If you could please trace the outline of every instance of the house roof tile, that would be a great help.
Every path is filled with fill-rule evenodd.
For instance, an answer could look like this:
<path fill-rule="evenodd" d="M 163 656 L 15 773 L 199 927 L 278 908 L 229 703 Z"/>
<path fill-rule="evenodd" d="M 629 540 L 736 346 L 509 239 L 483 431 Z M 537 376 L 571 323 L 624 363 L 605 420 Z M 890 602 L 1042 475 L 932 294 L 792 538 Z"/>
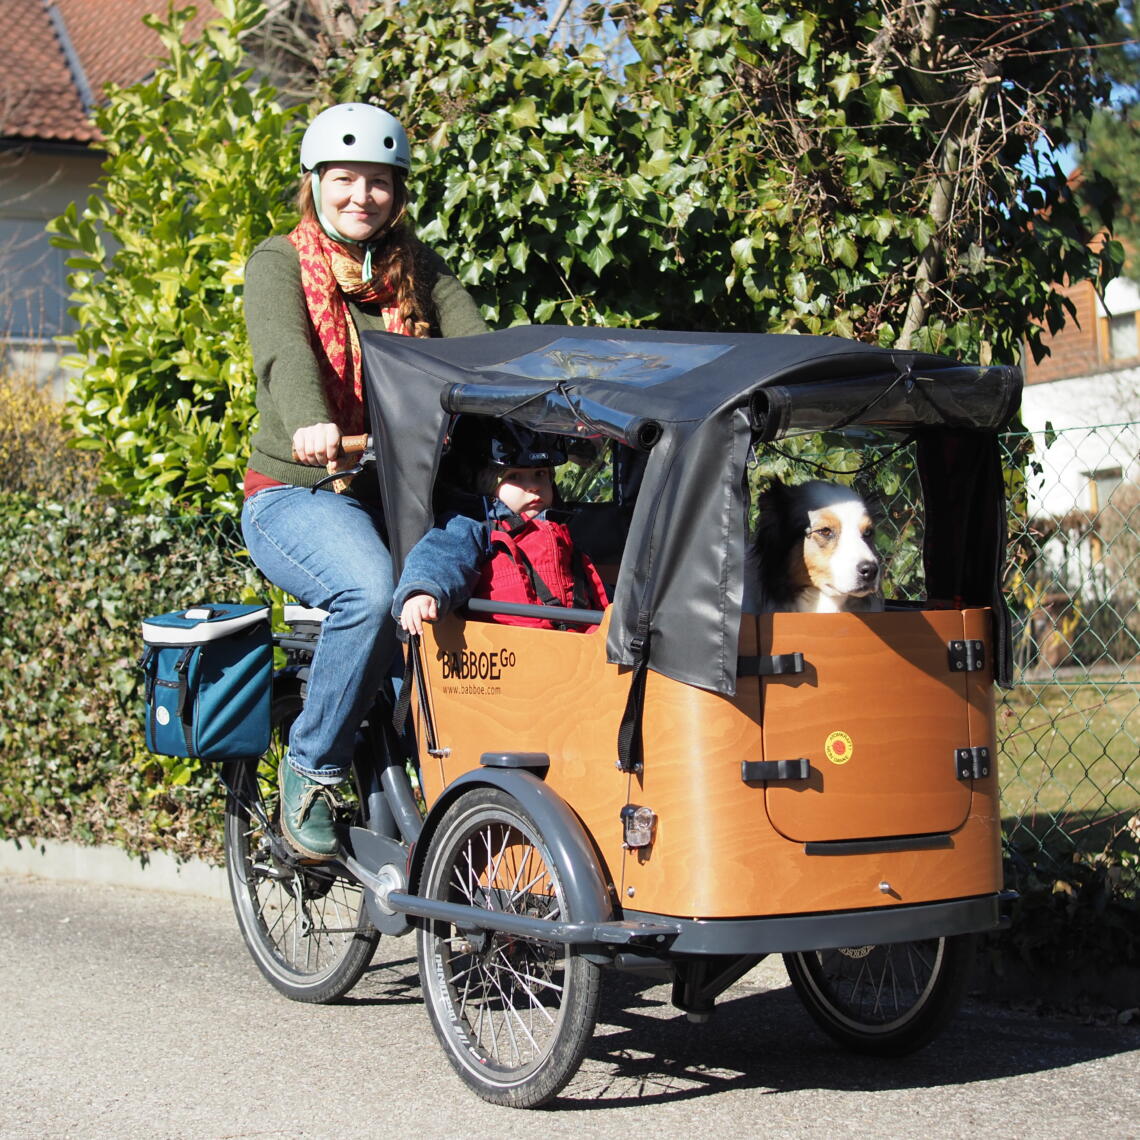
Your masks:
<path fill-rule="evenodd" d="M 157 34 L 141 22 L 145 14 L 166 15 L 168 0 L 25 0 L 0 0 L 0 37 L 10 45 L 5 69 L 0 73 L 0 138 L 85 144 L 99 141 L 100 135 L 90 119 L 90 100 L 98 101 L 108 82 L 125 86 L 147 77 L 163 54 Z M 199 13 L 187 34 L 195 35 L 212 13 L 207 3 L 199 3 Z"/>

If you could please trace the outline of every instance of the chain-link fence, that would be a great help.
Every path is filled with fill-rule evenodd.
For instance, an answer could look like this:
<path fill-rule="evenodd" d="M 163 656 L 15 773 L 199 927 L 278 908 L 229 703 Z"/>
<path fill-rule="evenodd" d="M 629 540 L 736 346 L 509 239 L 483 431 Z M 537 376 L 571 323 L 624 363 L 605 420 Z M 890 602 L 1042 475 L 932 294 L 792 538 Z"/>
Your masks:
<path fill-rule="evenodd" d="M 998 732 L 1002 756 L 1002 804 L 1008 840 L 1022 849 L 1043 848 L 1062 858 L 1070 851 L 1094 856 L 1131 832 L 1132 846 L 1140 836 L 1140 500 L 1140 423 L 1123 424 L 1006 436 L 1012 469 L 1024 472 L 1024 482 L 1014 476 L 1010 528 L 1010 554 L 1004 583 L 1015 620 L 1015 688 L 1000 697 Z"/>

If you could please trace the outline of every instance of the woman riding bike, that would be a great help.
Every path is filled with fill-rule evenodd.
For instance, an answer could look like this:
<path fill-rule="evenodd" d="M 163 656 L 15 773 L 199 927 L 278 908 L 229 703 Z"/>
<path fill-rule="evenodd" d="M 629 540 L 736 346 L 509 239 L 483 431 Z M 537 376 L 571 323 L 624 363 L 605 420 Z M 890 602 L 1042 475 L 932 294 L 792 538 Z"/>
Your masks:
<path fill-rule="evenodd" d="M 309 673 L 306 703 L 290 733 L 288 754 L 280 766 L 282 828 L 289 842 L 309 860 L 331 859 L 338 849 L 333 788 L 349 774 L 355 733 L 396 653 L 397 641 L 390 608 L 394 580 L 376 480 L 368 475 L 313 491 L 316 483 L 339 462 L 342 436 L 367 431 L 358 333 L 367 329 L 417 337 L 466 336 L 488 331 L 474 302 L 439 257 L 415 239 L 407 218 L 410 148 L 405 130 L 389 112 L 368 104 L 348 103 L 326 109 L 308 126 L 301 144 L 300 222 L 290 233 L 267 238 L 250 256 L 245 273 L 245 313 L 256 375 L 259 419 L 244 485 L 243 533 L 253 560 L 269 580 L 308 605 L 328 612 Z"/>

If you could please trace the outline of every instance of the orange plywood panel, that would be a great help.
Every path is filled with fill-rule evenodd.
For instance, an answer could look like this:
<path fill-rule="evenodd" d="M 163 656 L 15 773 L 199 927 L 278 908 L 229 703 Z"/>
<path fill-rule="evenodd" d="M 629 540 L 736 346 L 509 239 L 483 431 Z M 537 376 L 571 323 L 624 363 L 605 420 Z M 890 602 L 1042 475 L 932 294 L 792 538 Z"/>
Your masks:
<path fill-rule="evenodd" d="M 770 785 L 765 800 L 774 827 L 788 838 L 802 842 L 951 832 L 962 825 L 970 809 L 971 785 L 956 778 L 954 748 L 970 746 L 970 722 L 966 675 L 951 671 L 948 644 L 963 637 L 962 615 L 958 610 L 855 615 L 779 614 L 759 618 L 760 640 L 773 653 L 803 652 L 806 666 L 803 675 L 764 679 L 764 741 L 768 759 L 808 758 L 811 766 L 811 779 Z"/>
<path fill-rule="evenodd" d="M 429 802 L 488 751 L 545 752 L 551 759 L 546 779 L 580 817 L 608 869 L 619 903 L 638 911 L 710 919 L 880 907 L 986 894 L 1001 888 L 994 777 L 963 783 L 954 778 L 953 742 L 975 746 L 994 731 L 988 673 L 946 677 L 944 640 L 965 635 L 988 640 L 988 618 L 949 613 L 873 615 L 847 623 L 844 615 L 779 615 L 742 621 L 741 653 L 803 651 L 810 664 L 804 682 L 773 693 L 781 679 L 765 678 L 762 719 L 760 680 L 742 677 L 735 698 L 702 691 L 650 672 L 646 683 L 643 731 L 644 770 L 631 777 L 615 768 L 617 734 L 632 674 L 605 661 L 604 629 L 589 635 L 446 620 L 425 637 L 424 657 L 441 758 L 424 757 L 424 785 Z M 742 781 L 741 761 L 811 756 L 813 766 L 821 761 L 820 724 L 838 715 L 848 725 L 864 780 L 845 786 L 829 777 L 818 790 Z M 805 792 L 830 799 L 807 817 L 813 842 L 865 837 L 873 827 L 890 836 L 945 830 L 942 846 L 921 850 L 871 850 L 841 855 L 819 854 L 772 822 L 772 797 L 803 797 Z M 658 820 L 651 847 L 631 852 L 623 849 L 620 811 L 628 802 L 653 809 Z M 901 783 L 895 766 L 930 758 L 930 770 L 911 771 Z M 868 771 L 889 787 L 871 796 L 865 785 Z"/>
<path fill-rule="evenodd" d="M 620 810 L 627 801 L 628 776 L 616 768 L 618 730 L 631 672 L 606 663 L 604 625 L 593 633 L 532 629 L 450 617 L 427 631 L 422 651 L 435 730 L 442 757 L 421 756 L 422 778 L 429 806 L 446 786 L 467 771 L 480 768 L 480 756 L 487 752 L 540 752 L 551 758 L 545 780 L 567 801 L 582 820 L 608 865 L 619 875 L 623 852 Z M 418 724 L 417 735 L 423 749 L 424 733 Z"/>
<path fill-rule="evenodd" d="M 761 849 L 772 833 L 764 812 L 762 788 L 746 786 L 741 779 L 741 759 L 759 759 L 758 695 L 754 683 L 743 686 L 735 699 L 688 687 L 650 672 L 646 686 L 644 771 L 634 778 L 630 793 L 632 802 L 652 808 L 658 819 L 655 841 L 648 851 L 631 852 L 626 859 L 622 900 L 625 905 L 672 914 L 696 914 L 701 908 L 712 914 L 740 913 L 741 900 L 762 898 L 768 871 Z"/>

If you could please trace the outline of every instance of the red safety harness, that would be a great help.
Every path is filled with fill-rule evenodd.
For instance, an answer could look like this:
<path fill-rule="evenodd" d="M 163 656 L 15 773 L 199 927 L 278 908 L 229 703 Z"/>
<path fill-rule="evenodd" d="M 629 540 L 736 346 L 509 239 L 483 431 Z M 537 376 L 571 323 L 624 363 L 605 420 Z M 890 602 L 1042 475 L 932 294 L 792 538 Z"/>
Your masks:
<path fill-rule="evenodd" d="M 568 530 L 564 524 L 545 519 L 528 520 L 514 517 L 493 521 L 490 534 L 491 555 L 483 565 L 473 596 L 498 601 L 601 610 L 608 604 L 605 588 L 595 567 L 588 557 L 575 549 Z M 553 629 L 584 629 L 579 625 L 571 625 L 553 620 L 496 614 L 494 620 L 503 624 Z"/>

